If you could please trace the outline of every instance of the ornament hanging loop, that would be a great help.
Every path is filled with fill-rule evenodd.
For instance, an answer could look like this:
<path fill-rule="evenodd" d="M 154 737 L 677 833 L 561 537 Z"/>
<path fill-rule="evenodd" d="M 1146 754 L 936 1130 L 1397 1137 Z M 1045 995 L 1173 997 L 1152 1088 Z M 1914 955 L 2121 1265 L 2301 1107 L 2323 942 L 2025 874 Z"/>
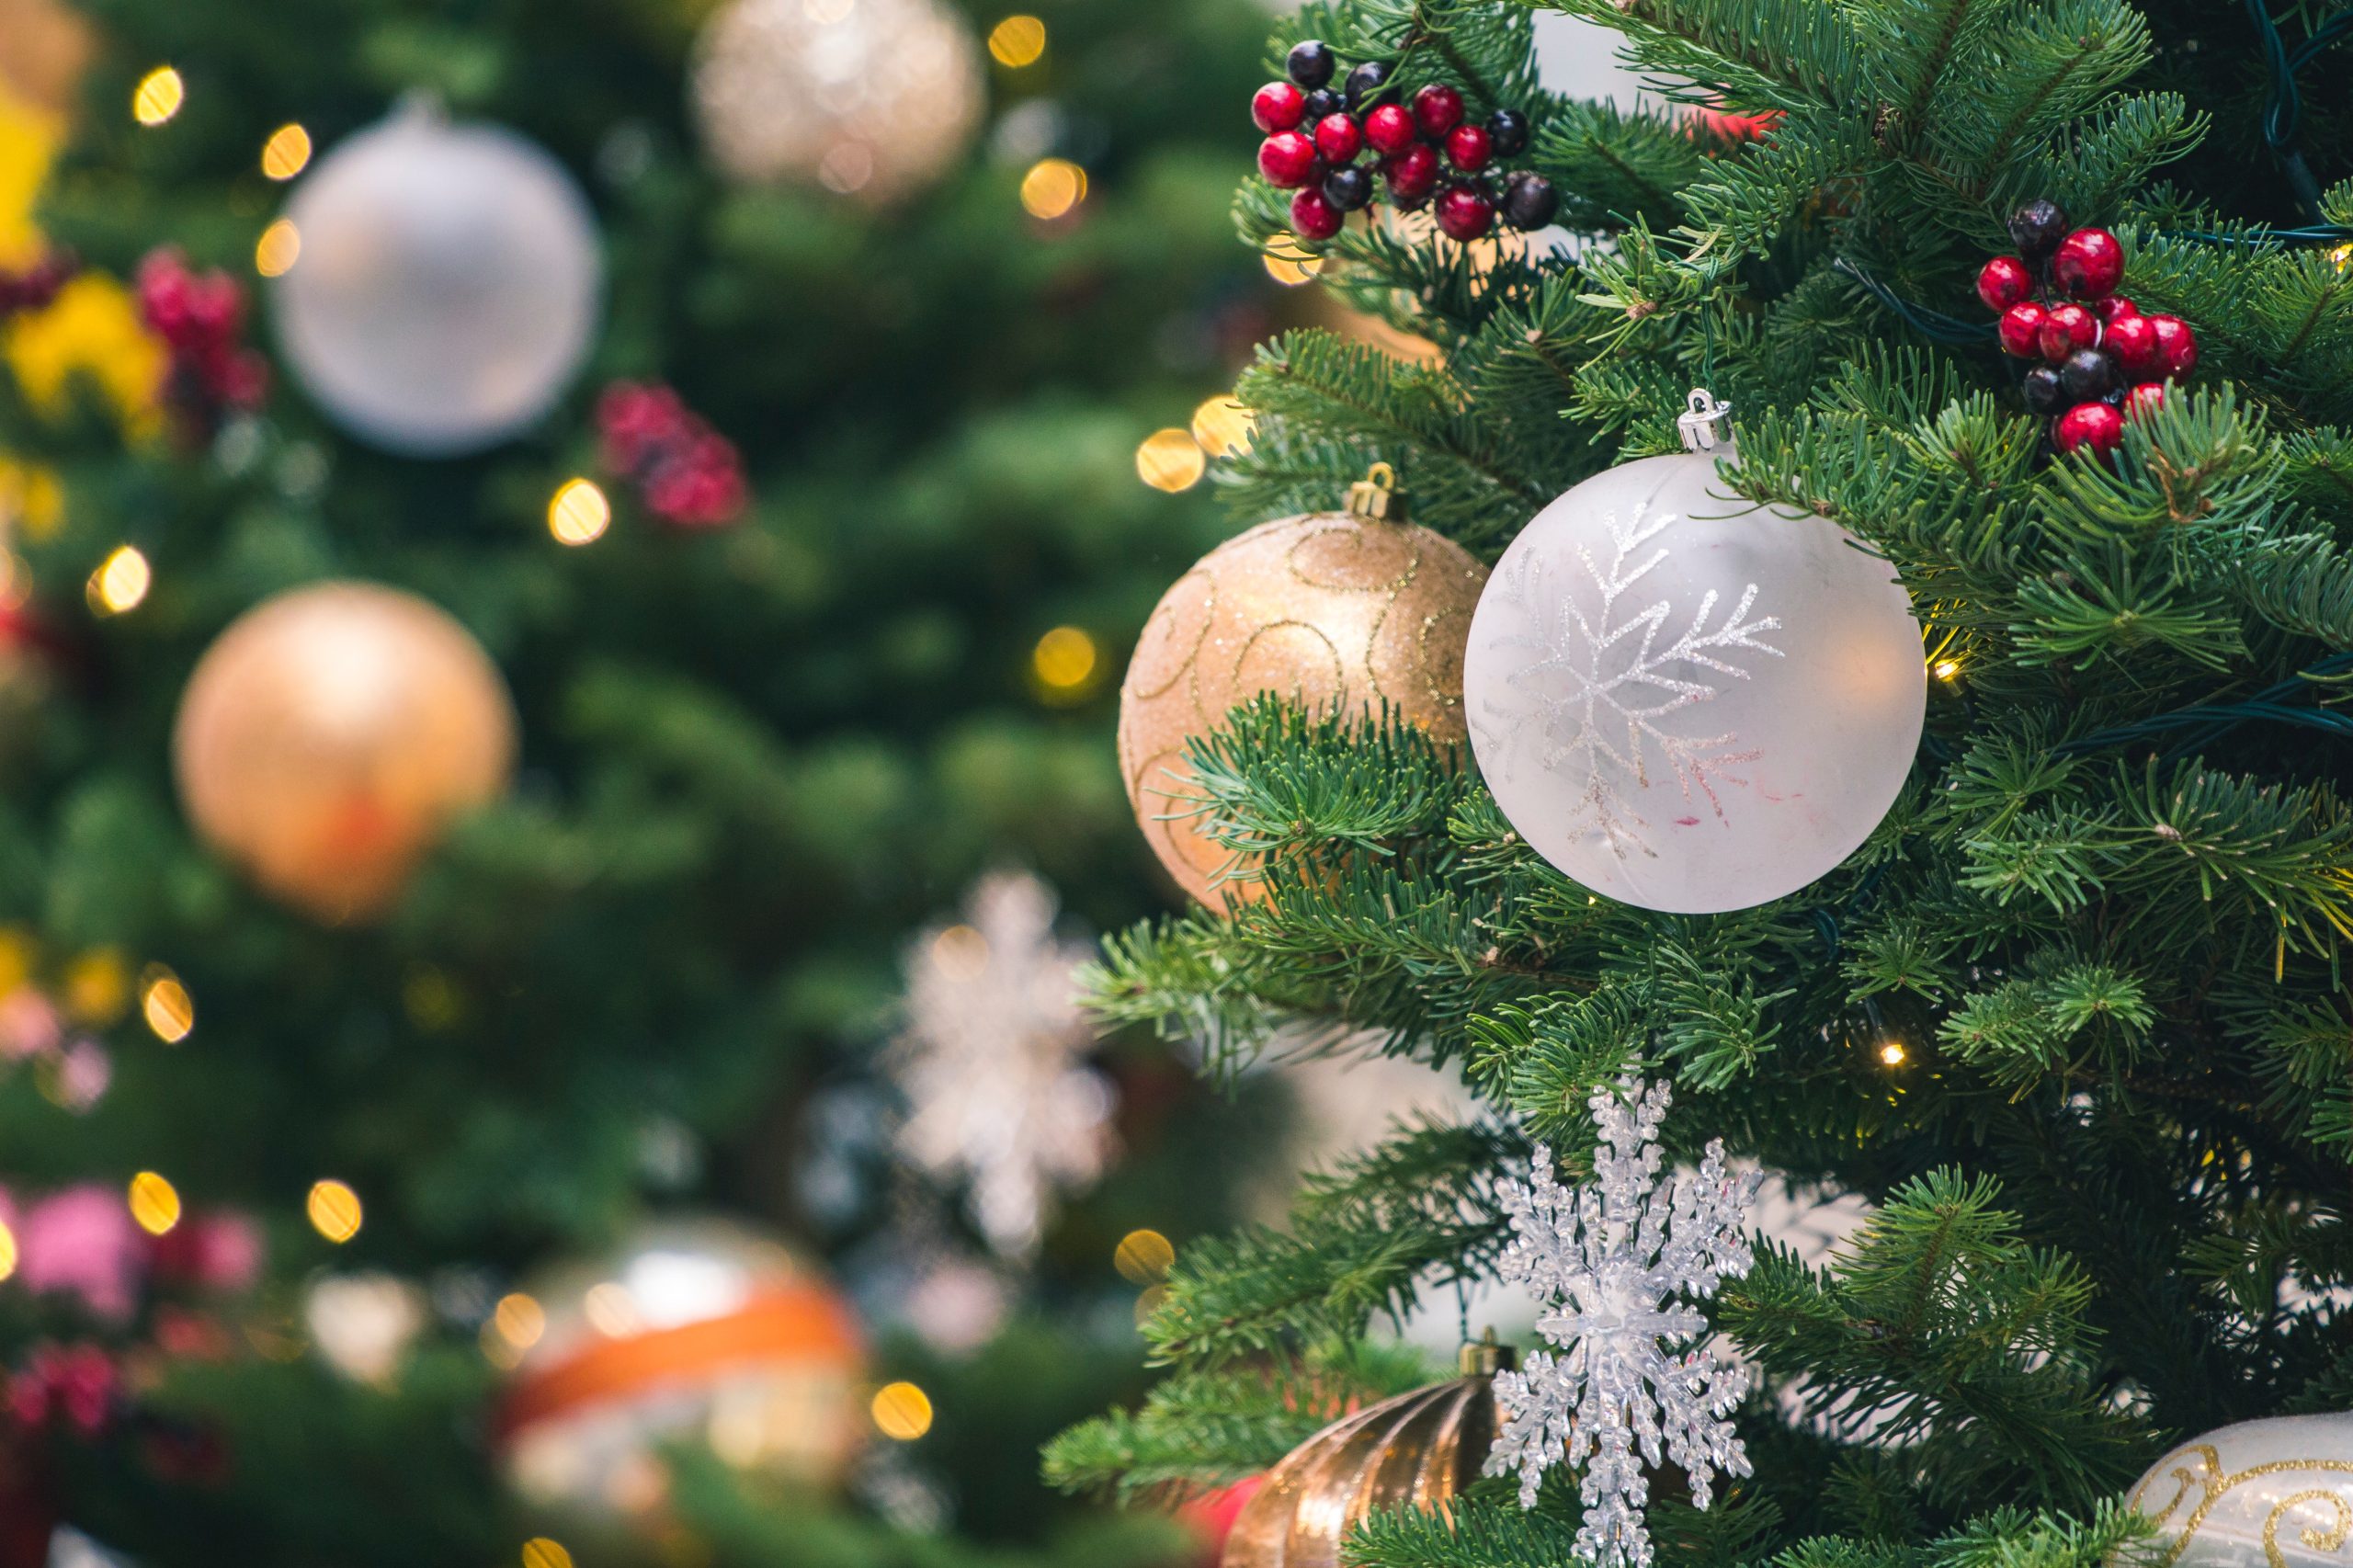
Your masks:
<path fill-rule="evenodd" d="M 1351 484 L 1347 494 L 1347 510 L 1351 515 L 1368 519 L 1401 523 L 1405 520 L 1405 497 L 1395 491 L 1396 479 L 1393 468 L 1386 461 L 1371 464 L 1365 478 Z"/>
<path fill-rule="evenodd" d="M 1687 451 L 1714 454 L 1729 461 L 1736 459 L 1735 443 L 1730 419 L 1731 404 L 1718 400 L 1705 388 L 1694 388 L 1688 396 L 1688 411 L 1678 417 L 1677 426 Z"/>
<path fill-rule="evenodd" d="M 1515 1369 L 1518 1365 L 1518 1354 L 1515 1346 L 1499 1343 L 1495 1330 L 1491 1325 L 1480 1340 L 1465 1340 L 1459 1349 L 1458 1363 L 1460 1374 L 1464 1377 L 1480 1376 L 1491 1377 L 1499 1371 Z"/>

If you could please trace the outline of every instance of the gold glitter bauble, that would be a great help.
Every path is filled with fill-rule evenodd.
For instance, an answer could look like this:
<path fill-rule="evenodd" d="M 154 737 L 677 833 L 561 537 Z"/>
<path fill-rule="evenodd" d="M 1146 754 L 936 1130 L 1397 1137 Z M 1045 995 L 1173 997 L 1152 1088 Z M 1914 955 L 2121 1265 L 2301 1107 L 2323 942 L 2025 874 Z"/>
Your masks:
<path fill-rule="evenodd" d="M 1265 523 L 1213 550 L 1167 592 L 1145 626 L 1123 684 L 1119 730 L 1120 760 L 1131 807 L 1160 860 L 1184 889 L 1208 904 L 1252 899 L 1258 883 L 1214 881 L 1231 857 L 1186 818 L 1159 820 L 1190 809 L 1182 775 L 1188 740 L 1223 728 L 1231 709 L 1267 691 L 1324 711 L 1376 708 L 1382 701 L 1445 743 L 1464 739 L 1461 674 L 1469 620 L 1489 573 L 1457 544 L 1418 527 L 1339 511 Z"/>
<path fill-rule="evenodd" d="M 984 92 L 979 51 L 961 17 L 937 0 L 734 0 L 711 18 L 698 41 L 692 76 L 693 107 L 710 156 L 727 176 L 748 184 L 809 183 L 881 205 L 930 185 L 964 151 L 979 121 Z"/>
<path fill-rule="evenodd" d="M 1242 1511 L 1226 1539 L 1220 1568 L 1337 1568 L 1341 1540 L 1371 1512 L 1405 1505 L 1445 1515 L 1452 1499 L 1478 1477 L 1498 1428 L 1492 1374 L 1511 1362 L 1509 1349 L 1490 1343 L 1466 1346 L 1461 1355 L 1465 1375 L 1454 1381 L 1417 1390 L 1357 1412 L 1324 1428 L 1277 1464 Z"/>
<path fill-rule="evenodd" d="M 199 835 L 272 894 L 327 923 L 364 919 L 384 910 L 453 818 L 498 796 L 511 773 L 516 744 L 512 707 L 498 672 L 471 635 L 446 613 L 418 597 L 377 585 L 339 581 L 306 586 L 267 600 L 229 627 L 200 659 L 181 700 L 174 737 L 174 764 L 184 810 Z"/>

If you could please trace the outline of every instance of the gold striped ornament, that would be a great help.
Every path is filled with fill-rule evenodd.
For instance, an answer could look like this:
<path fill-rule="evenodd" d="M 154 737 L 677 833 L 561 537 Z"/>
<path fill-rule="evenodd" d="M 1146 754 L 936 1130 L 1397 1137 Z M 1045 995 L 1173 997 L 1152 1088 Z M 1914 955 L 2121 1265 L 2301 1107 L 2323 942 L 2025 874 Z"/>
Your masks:
<path fill-rule="evenodd" d="M 1451 1500 L 1478 1477 L 1498 1427 L 1493 1375 L 1514 1365 L 1514 1352 L 1490 1339 L 1463 1346 L 1458 1380 L 1408 1392 L 1343 1417 L 1313 1437 L 1277 1465 L 1243 1511 L 1226 1540 L 1221 1568 L 1337 1568 L 1341 1540 L 1371 1512 L 1406 1506 L 1449 1517 Z"/>

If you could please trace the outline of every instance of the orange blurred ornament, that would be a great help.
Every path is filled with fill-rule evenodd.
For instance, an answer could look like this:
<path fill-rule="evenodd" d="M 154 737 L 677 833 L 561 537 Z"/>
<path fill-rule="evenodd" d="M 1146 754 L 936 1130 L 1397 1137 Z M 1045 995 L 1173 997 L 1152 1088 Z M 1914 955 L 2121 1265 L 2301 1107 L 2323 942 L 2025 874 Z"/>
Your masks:
<path fill-rule="evenodd" d="M 1784 119 L 1783 111 L 1770 108 L 1755 114 L 1735 113 L 1712 105 L 1693 106 L 1690 111 L 1690 123 L 1729 142 L 1762 141 L 1769 138 Z"/>
<path fill-rule="evenodd" d="M 1257 882 L 1217 881 L 1232 857 L 1196 827 L 1183 772 L 1188 741 L 1224 728 L 1231 709 L 1267 691 L 1324 711 L 1377 709 L 1381 700 L 1444 744 L 1464 740 L 1461 671 L 1469 622 L 1488 571 L 1452 540 L 1397 519 L 1392 474 L 1382 463 L 1350 493 L 1348 511 L 1313 514 L 1266 523 L 1216 548 L 1165 594 L 1145 626 L 1123 683 L 1118 734 L 1121 771 L 1133 812 L 1165 868 L 1188 892 L 1211 906 L 1261 897 Z"/>
<path fill-rule="evenodd" d="M 697 1219 L 654 1222 L 604 1259 L 559 1267 L 517 1295 L 529 1311 L 502 1310 L 486 1331 L 517 1357 L 494 1423 L 500 1460 L 512 1487 L 528 1504 L 579 1522 L 656 1520 L 667 1484 L 661 1452 L 680 1443 L 704 1447 L 734 1469 L 806 1485 L 829 1486 L 840 1481 L 865 1437 L 863 1335 L 851 1308 L 829 1280 L 781 1245 L 722 1220 Z"/>
<path fill-rule="evenodd" d="M 500 675 L 478 643 L 449 615 L 419 597 L 370 584 L 333 581 L 282 593 L 248 612 L 222 634 L 199 663 L 182 699 L 174 734 L 174 766 L 185 811 L 199 835 L 275 896 L 327 923 L 366 920 L 387 908 L 454 818 L 497 797 L 513 770 L 516 719 Z"/>

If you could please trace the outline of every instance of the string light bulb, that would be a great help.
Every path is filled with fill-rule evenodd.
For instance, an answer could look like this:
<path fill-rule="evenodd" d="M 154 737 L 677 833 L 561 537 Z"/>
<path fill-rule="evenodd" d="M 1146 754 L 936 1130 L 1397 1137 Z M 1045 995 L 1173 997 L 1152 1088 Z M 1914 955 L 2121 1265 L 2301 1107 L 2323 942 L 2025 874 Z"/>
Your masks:
<path fill-rule="evenodd" d="M 584 477 L 574 477 L 558 487 L 548 504 L 547 523 L 551 534 L 559 543 L 571 547 L 585 546 L 602 537 L 608 528 L 612 515 L 609 501 L 597 484 Z"/>
<path fill-rule="evenodd" d="M 1141 1286 L 1154 1285 L 1163 1279 L 1175 1261 L 1175 1248 L 1165 1235 L 1155 1230 L 1145 1228 L 1131 1232 L 1119 1243 L 1114 1254 L 1114 1265 L 1120 1276 L 1131 1283 Z"/>
<path fill-rule="evenodd" d="M 1074 700 L 1092 690 L 1102 664 L 1096 640 L 1082 628 L 1067 625 L 1051 628 L 1040 638 L 1032 652 L 1031 668 L 1043 695 L 1052 700 Z"/>
<path fill-rule="evenodd" d="M 127 613 L 142 603 L 152 587 L 153 573 L 147 559 L 137 548 L 125 543 L 109 553 L 87 581 L 85 596 L 93 612 L 106 617 Z"/>
<path fill-rule="evenodd" d="M 167 967 L 153 965 L 142 977 L 141 1005 L 142 1017 L 153 1033 L 165 1044 L 178 1044 L 194 1029 L 195 1015 L 192 1000 L 184 983 Z"/>
<path fill-rule="evenodd" d="M 272 222 L 263 232 L 256 244 L 255 256 L 256 270 L 262 277 L 274 279 L 290 271 L 300 257 L 301 244 L 300 232 L 290 219 L 281 217 Z"/>
<path fill-rule="evenodd" d="M 132 1177 L 128 1189 L 128 1206 L 135 1222 L 151 1235 L 161 1236 L 170 1232 L 179 1221 L 182 1212 L 181 1199 L 173 1184 L 160 1174 L 151 1171 L 142 1171 Z"/>
<path fill-rule="evenodd" d="M 1903 1065 L 1908 1058 L 1907 1049 L 1900 1040 L 1889 1040 L 1881 1046 L 1878 1053 L 1882 1064 L 1892 1068 Z"/>
<path fill-rule="evenodd" d="M 1253 412 L 1236 398 L 1222 394 L 1204 401 L 1195 411 L 1191 424 L 1192 434 L 1209 457 L 1225 458 L 1247 447 L 1256 426 Z"/>
<path fill-rule="evenodd" d="M 313 142 L 307 131 L 301 123 L 290 122 L 278 128 L 265 142 L 260 160 L 261 170 L 267 178 L 280 182 L 291 179 L 307 165 L 313 152 Z"/>
<path fill-rule="evenodd" d="M 313 1227 L 327 1240 L 337 1244 L 347 1243 L 360 1231 L 365 1212 L 354 1188 L 340 1180 L 329 1178 L 317 1181 L 310 1190 L 306 1202 L 306 1214 Z"/>
<path fill-rule="evenodd" d="M 885 1436 L 898 1441 L 911 1441 L 924 1436 L 933 1425 L 933 1405 L 925 1392 L 913 1382 L 898 1381 L 885 1385 L 874 1394 L 870 1410 L 877 1428 Z"/>
<path fill-rule="evenodd" d="M 1137 448 L 1136 465 L 1139 476 L 1151 487 L 1173 494 L 1188 490 L 1203 477 L 1206 471 L 1206 454 L 1188 428 L 1171 426 L 1154 432 Z"/>
<path fill-rule="evenodd" d="M 185 101 L 186 88 L 181 74 L 168 64 L 151 69 L 138 83 L 132 97 L 133 117 L 141 126 L 152 129 L 165 124 L 176 116 Z"/>
<path fill-rule="evenodd" d="M 1089 179 L 1083 166 L 1063 157 L 1047 157 L 1033 165 L 1021 180 L 1020 199 L 1025 210 L 1035 219 L 1050 222 L 1063 218 L 1086 199 Z"/>
<path fill-rule="evenodd" d="M 0 1221 L 0 1281 L 5 1281 L 16 1272 L 19 1257 L 18 1246 L 13 1232 L 5 1221 Z"/>
<path fill-rule="evenodd" d="M 522 1568 L 574 1568 L 574 1559 L 566 1548 L 551 1538 L 539 1537 L 526 1541 L 521 1550 Z"/>
<path fill-rule="evenodd" d="M 997 62 L 1010 69 L 1021 69 L 1035 63 L 1044 55 L 1047 44 L 1047 29 L 1042 20 L 1035 16 L 1017 14 L 1003 18 L 990 32 L 987 42 L 989 52 Z"/>

